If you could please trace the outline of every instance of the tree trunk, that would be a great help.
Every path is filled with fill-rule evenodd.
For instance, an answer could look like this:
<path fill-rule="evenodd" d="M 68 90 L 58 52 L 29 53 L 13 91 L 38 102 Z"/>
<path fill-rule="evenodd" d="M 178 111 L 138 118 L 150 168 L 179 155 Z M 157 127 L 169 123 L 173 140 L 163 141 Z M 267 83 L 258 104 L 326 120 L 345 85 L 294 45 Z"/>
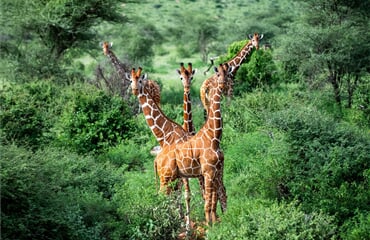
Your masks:
<path fill-rule="evenodd" d="M 353 94 L 357 87 L 359 79 L 359 75 L 355 75 L 353 84 L 352 82 L 351 84 L 351 78 L 349 77 L 348 76 L 347 85 L 348 99 L 347 108 L 352 108 L 353 100 Z"/>
<path fill-rule="evenodd" d="M 336 102 L 339 106 L 341 106 L 341 102 L 340 85 L 340 77 L 336 71 L 330 71 L 330 73 L 328 77 L 329 82 L 332 84 L 333 89 L 334 93 L 334 97 Z"/>

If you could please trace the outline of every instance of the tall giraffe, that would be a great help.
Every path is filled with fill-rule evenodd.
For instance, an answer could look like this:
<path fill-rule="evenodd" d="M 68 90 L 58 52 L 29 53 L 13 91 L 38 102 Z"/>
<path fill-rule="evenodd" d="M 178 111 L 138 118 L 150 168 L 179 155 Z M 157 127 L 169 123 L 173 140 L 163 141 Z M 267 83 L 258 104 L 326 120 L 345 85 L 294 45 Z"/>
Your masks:
<path fill-rule="evenodd" d="M 249 39 L 250 39 L 236 55 L 236 56 L 226 63 L 230 66 L 234 68 L 231 73 L 227 79 L 226 84 L 224 90 L 224 94 L 230 98 L 232 97 L 233 92 L 234 78 L 237 72 L 241 65 L 251 53 L 254 47 L 258 50 L 259 48 L 259 40 L 263 39 L 263 34 L 259 35 L 258 33 L 254 33 L 254 35 L 248 35 Z M 209 105 L 209 98 L 207 95 L 211 84 L 214 80 L 215 75 L 211 76 L 211 77 L 204 81 L 200 89 L 200 96 L 204 109 L 207 110 Z M 213 65 L 213 61 L 212 62 Z"/>
<path fill-rule="evenodd" d="M 153 99 L 152 92 L 153 92 L 152 87 L 156 88 L 157 85 L 154 81 L 146 79 L 146 75 L 141 76 L 142 69 L 143 68 L 139 67 L 137 73 L 135 69 L 136 68 L 132 68 L 131 75 L 127 74 L 126 78 L 130 79 L 131 83 L 132 93 L 138 97 L 144 115 L 147 123 L 153 134 L 156 138 L 162 148 L 167 145 L 185 141 L 190 135 L 178 124 L 167 117 L 162 111 L 158 105 L 156 99 Z"/>
<path fill-rule="evenodd" d="M 184 64 L 180 62 L 180 69 L 177 69 L 177 73 L 179 74 L 184 88 L 183 105 L 184 112 L 183 113 L 183 121 L 184 119 L 183 127 L 185 131 L 190 133 L 190 135 L 195 135 L 195 128 L 193 124 L 192 116 L 191 101 L 190 94 L 191 82 L 196 71 L 192 69 L 192 63 L 188 63 L 188 69 L 185 69 Z"/>
<path fill-rule="evenodd" d="M 113 45 L 113 43 L 112 42 L 108 42 L 104 41 L 106 42 L 101 42 L 100 45 L 103 49 L 103 51 L 104 55 L 108 56 L 114 68 L 115 68 L 118 75 L 122 82 L 121 96 L 125 96 L 127 94 L 125 94 L 130 84 L 129 83 L 126 79 L 125 75 L 128 70 L 126 66 L 119 60 L 111 49 Z"/>
<path fill-rule="evenodd" d="M 191 82 L 196 71 L 192 69 L 192 63 L 188 63 L 188 69 L 185 70 L 184 63 L 180 63 L 180 69 L 177 69 L 177 72 L 180 76 L 184 89 L 184 122 L 183 126 L 184 130 L 190 133 L 190 135 L 195 135 L 195 129 L 193 124 L 191 106 L 190 94 L 190 90 Z M 225 212 L 227 207 L 227 198 L 225 188 L 223 185 L 223 182 L 221 182 L 220 185 L 221 186 L 218 193 L 218 200 L 220 201 L 221 207 L 222 212 Z M 203 176 L 198 178 L 201 192 L 203 198 L 204 192 L 204 185 Z M 187 182 L 184 181 L 185 187 L 185 197 L 190 199 L 190 189 Z"/>
<path fill-rule="evenodd" d="M 204 207 L 206 222 L 211 224 L 217 220 L 216 212 L 218 193 L 222 183 L 224 160 L 224 155 L 220 148 L 220 144 L 222 132 L 221 103 L 221 97 L 227 74 L 228 65 L 224 64 L 215 69 L 217 78 L 212 87 L 210 92 L 211 98 L 207 120 L 201 129 L 195 135 L 184 142 L 164 147 L 162 151 L 158 154 L 156 158 L 158 174 L 160 177 L 160 182 L 161 190 L 170 193 L 171 189 L 169 183 L 179 177 L 197 177 L 204 176 L 205 199 L 205 203 Z"/>
<path fill-rule="evenodd" d="M 137 96 L 139 99 L 140 104 L 146 120 L 149 127 L 159 143 L 161 148 L 173 144 L 175 144 L 186 141 L 190 135 L 188 132 L 183 129 L 184 128 L 170 119 L 163 113 L 158 105 L 151 95 L 151 85 L 153 84 L 148 84 L 155 81 L 146 80 L 146 75 L 141 76 L 142 68 L 139 67 L 137 73 L 133 67 L 131 72 L 131 76 L 127 76 L 131 81 L 131 86 L 133 94 Z M 186 210 L 190 209 L 190 191 L 189 182 L 188 178 L 182 178 L 176 188 L 180 190 L 183 183 L 185 186 L 185 190 Z M 157 173 L 157 163 L 158 162 L 154 161 L 154 168 Z"/>
<path fill-rule="evenodd" d="M 183 84 L 184 90 L 184 101 L 183 105 L 184 111 L 184 122 L 183 126 L 184 130 L 188 132 L 192 135 L 195 135 L 195 130 L 192 119 L 190 92 L 191 82 L 196 71 L 192 69 L 192 63 L 188 63 L 188 69 L 185 69 L 184 64 L 180 62 L 180 69 L 177 69 L 178 74 L 179 74 Z M 221 205 L 222 212 L 225 212 L 227 207 L 227 202 L 224 185 L 223 187 L 223 181 L 220 186 L 221 186 L 218 197 Z M 203 198 L 204 192 L 204 182 L 202 176 L 198 178 L 201 192 Z M 190 203 L 190 194 L 190 190 L 189 186 L 185 185 L 186 191 L 185 189 L 186 197 Z M 186 211 L 188 212 L 191 210 L 189 209 Z"/>

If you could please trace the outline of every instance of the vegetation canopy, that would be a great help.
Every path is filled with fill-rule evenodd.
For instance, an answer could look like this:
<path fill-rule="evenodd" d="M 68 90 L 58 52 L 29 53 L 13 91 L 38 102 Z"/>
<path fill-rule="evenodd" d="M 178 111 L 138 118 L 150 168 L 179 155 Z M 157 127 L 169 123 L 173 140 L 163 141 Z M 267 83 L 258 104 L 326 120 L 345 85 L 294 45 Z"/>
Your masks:
<path fill-rule="evenodd" d="M 149 78 L 159 83 L 161 94 L 160 108 L 171 119 L 183 125 L 183 86 L 176 71 L 181 63 L 191 62 L 196 71 L 190 89 L 193 120 L 196 132 L 204 125 L 204 115 L 199 93 L 201 85 L 211 74 L 203 75 L 212 57 L 217 65 L 233 58 L 254 32 L 265 35 L 234 76 L 233 97 L 222 99 L 221 105 L 223 121 L 221 147 L 224 154 L 223 182 L 226 188 L 228 207 L 225 214 L 218 210 L 220 221 L 210 226 L 204 226 L 204 203 L 197 179 L 190 179 L 192 235 L 205 239 L 367 239 L 370 231 L 370 93 L 370 63 L 369 1 L 316 0 L 300 1 L 239 0 L 235 1 L 211 0 L 152 1 L 120 0 L 35 0 L 2 0 L 1 4 L 0 33 L 0 119 L 1 239 L 176 239 L 184 233 L 185 226 L 177 204 L 184 202 L 175 194 L 165 196 L 158 193 L 158 183 L 154 175 L 152 148 L 158 145 L 141 110 L 136 96 L 122 88 L 123 80 L 99 45 L 102 41 L 114 42 L 112 50 L 126 71 L 141 66 Z"/>

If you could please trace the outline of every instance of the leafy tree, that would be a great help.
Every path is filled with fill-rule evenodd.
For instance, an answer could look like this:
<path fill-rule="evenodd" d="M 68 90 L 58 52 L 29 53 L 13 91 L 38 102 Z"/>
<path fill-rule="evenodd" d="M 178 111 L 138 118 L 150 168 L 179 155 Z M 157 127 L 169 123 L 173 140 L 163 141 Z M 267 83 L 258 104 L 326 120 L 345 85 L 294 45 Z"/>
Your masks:
<path fill-rule="evenodd" d="M 57 73 L 62 74 L 60 64 L 79 53 L 83 49 L 87 49 L 97 44 L 96 34 L 92 28 L 103 21 L 125 22 L 126 18 L 119 12 L 120 9 L 119 4 L 127 1 L 123 0 L 111 0 L 107 1 L 99 0 L 92 0 L 75 1 L 69 0 L 57 1 L 59 0 L 15 1 L 6 0 L 2 2 L 2 13 L 1 24 L 3 27 L 0 34 L 5 41 L 1 41 L 1 52 L 14 62 L 18 67 L 16 70 L 26 75 L 25 79 L 36 76 L 51 77 Z"/>
<path fill-rule="evenodd" d="M 316 79 L 325 73 L 326 79 L 332 86 L 336 103 L 341 107 L 343 95 L 348 98 L 347 107 L 352 107 L 353 97 L 355 92 L 370 72 L 369 63 L 370 50 L 369 35 L 369 12 L 364 9 L 369 9 L 369 1 L 353 1 L 321 0 L 319 1 L 305 1 L 301 3 L 303 13 L 300 20 L 293 24 L 289 34 L 282 39 L 284 47 L 284 52 L 281 56 L 286 65 L 286 69 L 292 74 L 297 70 L 304 74 L 309 79 Z M 346 90 L 347 94 L 343 94 Z"/>

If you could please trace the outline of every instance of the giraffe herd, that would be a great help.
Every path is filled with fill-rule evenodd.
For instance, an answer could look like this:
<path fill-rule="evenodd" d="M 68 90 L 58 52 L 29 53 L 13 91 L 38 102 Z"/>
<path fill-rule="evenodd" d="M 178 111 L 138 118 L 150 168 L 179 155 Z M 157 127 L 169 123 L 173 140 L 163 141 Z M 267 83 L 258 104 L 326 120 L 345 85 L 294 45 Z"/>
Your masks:
<path fill-rule="evenodd" d="M 130 81 L 133 95 L 137 96 L 147 123 L 160 146 L 160 150 L 154 161 L 155 170 L 159 177 L 160 183 L 160 190 L 168 194 L 173 190 L 170 183 L 181 178 L 175 188 L 180 190 L 183 184 L 185 188 L 186 211 L 185 218 L 187 233 L 190 227 L 190 195 L 189 178 L 198 178 L 204 203 L 204 208 L 206 224 L 214 224 L 218 218 L 216 212 L 218 200 L 224 213 L 227 209 L 227 199 L 226 190 L 223 182 L 224 154 L 220 147 L 222 132 L 221 98 L 223 93 L 231 98 L 234 77 L 239 67 L 251 53 L 253 48 L 259 49 L 259 41 L 264 36 L 255 33 L 233 59 L 214 68 L 215 73 L 209 78 L 204 81 L 200 89 L 200 97 L 207 116 L 204 125 L 196 132 L 192 118 L 190 91 L 191 82 L 195 73 L 191 62 L 186 69 L 182 62 L 177 70 L 183 85 L 184 91 L 183 100 L 183 126 L 177 123 L 167 117 L 160 108 L 160 92 L 158 84 L 152 80 L 148 80 L 146 74 L 142 74 L 142 68 L 132 68 L 131 73 L 126 72 L 124 77 L 118 66 L 119 61 L 110 49 L 112 45 L 106 42 L 102 44 L 104 54 L 109 57 L 123 81 Z"/>

